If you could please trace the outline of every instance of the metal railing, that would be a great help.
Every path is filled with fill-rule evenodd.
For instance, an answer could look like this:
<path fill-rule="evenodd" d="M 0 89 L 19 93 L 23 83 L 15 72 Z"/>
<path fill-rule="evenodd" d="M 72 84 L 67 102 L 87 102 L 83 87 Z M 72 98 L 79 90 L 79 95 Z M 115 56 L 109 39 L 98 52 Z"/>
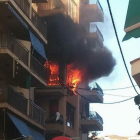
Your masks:
<path fill-rule="evenodd" d="M 2 87 L 0 84 L 0 102 L 6 102 L 13 107 L 24 114 L 27 115 L 27 108 L 28 100 L 21 94 L 15 90 L 11 87 L 6 85 L 2 85 Z"/>
<path fill-rule="evenodd" d="M 92 5 L 93 4 L 97 4 L 98 8 L 101 10 L 102 14 L 104 14 L 103 9 L 99 1 L 100 0 L 89 0 L 89 4 Z"/>
<path fill-rule="evenodd" d="M 45 23 L 43 23 L 43 22 L 35 10 L 32 8 L 31 13 L 31 20 L 32 22 L 38 29 L 47 40 L 47 27 Z"/>
<path fill-rule="evenodd" d="M 31 101 L 29 101 L 29 117 L 31 118 L 42 125 L 46 124 L 45 123 L 45 119 L 46 115 L 45 117 L 45 111 L 41 108 Z"/>
<path fill-rule="evenodd" d="M 47 78 L 47 71 L 45 67 L 32 55 L 30 55 L 30 69 L 33 71 L 46 82 Z"/>
<path fill-rule="evenodd" d="M 26 0 L 14 0 L 15 2 L 21 9 L 32 22 L 36 28 L 40 31 L 43 36 L 47 39 L 47 26 L 46 25 L 41 19 L 37 13 L 32 7 L 30 3 Z"/>
<path fill-rule="evenodd" d="M 16 55 L 19 59 L 20 60 L 27 65 L 28 65 L 29 53 L 29 52 L 19 40 L 15 38 L 13 34 L 9 33 L 10 34 L 1 34 L 1 38 L 2 38 L 0 42 L 0 48 L 8 48 L 12 53 Z"/>
<path fill-rule="evenodd" d="M 103 14 L 104 14 L 103 9 L 99 1 L 100 0 L 97 0 L 97 4 L 102 13 Z"/>
<path fill-rule="evenodd" d="M 6 48 L 10 50 L 14 55 L 18 57 L 19 61 L 20 60 L 26 65 L 40 77 L 46 82 L 47 76 L 47 71 L 45 67 L 32 55 L 30 53 L 28 49 L 17 39 L 16 39 L 14 35 L 10 33 L 8 35 L 6 34 L 1 34 L 0 32 L 0 48 Z M 30 55 L 30 66 L 29 63 L 29 53 Z"/>
<path fill-rule="evenodd" d="M 97 120 L 102 126 L 103 124 L 103 119 L 102 118 L 97 112 L 93 111 L 89 111 L 89 115 L 88 119 L 93 120 Z"/>
<path fill-rule="evenodd" d="M 63 8 L 64 10 L 65 7 L 62 1 L 60 0 L 51 0 L 53 4 L 53 9 L 59 9 Z"/>
<path fill-rule="evenodd" d="M 26 15 L 29 19 L 30 17 L 30 3 L 26 0 L 14 0 L 16 3 L 22 10 Z"/>
<path fill-rule="evenodd" d="M 59 74 L 52 74 L 48 75 L 48 77 L 47 84 L 50 85 L 60 85 L 59 76 Z"/>
<path fill-rule="evenodd" d="M 18 92 L 10 86 L 6 85 L 0 85 L 0 103 L 2 103 L 6 102 L 13 107 L 19 111 L 26 115 L 28 114 L 27 111 L 28 113 L 28 99 L 25 98 L 23 94 Z M 45 111 L 38 106 L 34 103 L 30 101 L 29 101 L 29 117 L 40 124 L 43 125 L 45 124 Z"/>
<path fill-rule="evenodd" d="M 93 32 L 97 33 L 98 36 L 100 40 L 104 41 L 103 35 L 102 34 L 98 28 L 96 24 L 92 23 L 90 23 L 89 33 L 90 32 L 91 33 L 95 33 Z"/>
<path fill-rule="evenodd" d="M 65 9 L 65 6 L 61 0 L 49 0 L 49 3 L 48 1 L 47 7 L 44 8 L 48 8 L 44 10 L 48 10 L 59 9 Z"/>

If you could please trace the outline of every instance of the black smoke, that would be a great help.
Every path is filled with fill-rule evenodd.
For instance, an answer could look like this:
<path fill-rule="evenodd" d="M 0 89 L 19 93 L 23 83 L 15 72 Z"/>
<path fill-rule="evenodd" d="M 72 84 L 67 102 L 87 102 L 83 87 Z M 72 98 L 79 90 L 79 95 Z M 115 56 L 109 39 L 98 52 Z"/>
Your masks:
<path fill-rule="evenodd" d="M 116 63 L 116 62 L 111 53 L 106 47 L 102 47 L 102 46 L 98 41 L 98 45 L 95 44 L 97 44 L 97 40 L 96 39 L 87 37 L 88 33 L 79 25 L 73 22 L 70 17 L 60 14 L 56 14 L 58 15 L 54 15 L 47 17 L 45 17 L 44 20 L 47 24 L 48 34 L 48 44 L 45 49 L 46 49 L 46 54 L 49 60 L 54 61 L 60 64 L 60 63 L 64 63 L 69 64 L 74 63 L 74 65 L 73 69 L 85 69 L 85 74 L 83 78 L 91 80 L 99 78 L 103 76 L 108 76 L 112 71 Z"/>

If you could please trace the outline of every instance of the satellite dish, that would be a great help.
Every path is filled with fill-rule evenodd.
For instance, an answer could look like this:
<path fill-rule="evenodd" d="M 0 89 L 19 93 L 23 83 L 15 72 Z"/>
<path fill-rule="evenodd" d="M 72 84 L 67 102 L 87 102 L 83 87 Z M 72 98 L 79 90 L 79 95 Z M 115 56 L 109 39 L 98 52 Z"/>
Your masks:
<path fill-rule="evenodd" d="M 33 140 L 35 139 L 31 136 L 27 136 L 26 135 L 25 140 Z"/>

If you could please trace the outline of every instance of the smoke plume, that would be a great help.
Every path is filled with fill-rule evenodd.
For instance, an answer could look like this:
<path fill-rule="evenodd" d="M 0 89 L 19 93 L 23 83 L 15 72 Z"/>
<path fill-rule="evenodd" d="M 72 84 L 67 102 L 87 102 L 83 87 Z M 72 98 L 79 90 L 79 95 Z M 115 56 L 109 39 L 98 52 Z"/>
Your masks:
<path fill-rule="evenodd" d="M 47 17 L 45 17 L 44 20 L 47 24 L 48 34 L 48 44 L 45 49 L 46 49 L 46 54 L 49 60 L 54 61 L 60 64 L 60 63 L 64 63 L 69 64 L 73 63 L 73 69 L 85 69 L 85 73 L 83 77 L 83 78 L 91 80 L 99 78 L 103 76 L 108 76 L 112 71 L 116 63 L 116 62 L 111 53 L 106 47 L 102 47 L 100 44 L 96 45 L 97 41 L 96 39 L 87 37 L 88 33 L 82 27 L 72 21 L 70 17 L 60 14 L 56 14 L 58 15 L 54 15 Z"/>

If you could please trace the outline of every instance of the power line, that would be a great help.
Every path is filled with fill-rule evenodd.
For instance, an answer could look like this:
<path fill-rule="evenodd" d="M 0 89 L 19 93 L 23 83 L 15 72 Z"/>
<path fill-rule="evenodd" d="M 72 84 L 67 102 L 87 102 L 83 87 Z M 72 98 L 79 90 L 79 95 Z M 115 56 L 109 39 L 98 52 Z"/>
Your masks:
<path fill-rule="evenodd" d="M 129 78 L 132 85 L 136 93 L 139 95 L 139 94 L 134 85 L 128 70 L 125 60 L 121 47 L 120 43 L 117 32 L 114 20 L 111 9 L 110 5 L 109 0 L 107 0 L 107 2 L 110 14 L 113 26 L 115 33 L 117 41 L 121 54 L 124 64 L 125 67 Z"/>
<path fill-rule="evenodd" d="M 126 96 L 113 94 L 104 93 L 104 95 L 116 96 L 121 97 L 133 97 L 131 96 Z M 76 89 L 79 89 L 89 91 L 98 91 L 95 89 L 91 89 L 93 90 L 86 88 L 80 88 L 76 87 Z M 66 88 L 71 89 L 75 87 L 65 85 L 65 87 L 68 87 Z M 112 90 L 112 89 L 111 88 L 111 90 Z M 115 88 L 115 90 L 116 90 L 116 89 Z"/>
<path fill-rule="evenodd" d="M 133 86 L 129 86 L 127 87 L 118 88 L 108 89 L 103 89 L 103 91 L 107 91 L 116 90 L 121 90 L 131 88 L 133 88 Z M 76 87 L 76 89 L 87 90 L 87 91 L 92 89 L 87 88 L 84 88 Z M 135 85 L 135 87 L 137 86 L 139 85 Z M 94 90 L 93 88 L 92 90 Z"/>
<path fill-rule="evenodd" d="M 103 89 L 103 91 L 107 91 L 114 90 L 121 90 L 131 88 L 134 86 L 129 86 L 127 87 L 118 88 L 110 89 Z M 137 86 L 139 85 L 135 85 L 135 87 Z"/>
<path fill-rule="evenodd" d="M 104 95 L 107 95 L 120 97 L 133 97 L 131 96 L 126 96 L 113 94 L 104 93 Z"/>
<path fill-rule="evenodd" d="M 98 103 L 101 104 L 115 104 L 125 102 L 130 100 L 136 97 L 134 96 L 132 97 L 131 97 L 127 99 L 120 101 L 107 103 Z M 87 98 L 80 94 L 76 91 L 75 91 L 78 95 L 87 100 L 93 103 L 96 103 L 94 101 Z M 66 85 L 62 85 L 69 89 L 73 88 L 73 87 Z M 112 95 L 110 94 L 108 94 L 108 95 Z M 115 95 L 118 96 L 120 95 Z M 122 96 L 121 95 L 121 97 L 122 97 Z M 123 97 L 124 97 L 124 96 L 123 95 Z M 127 95 L 127 97 L 128 97 L 128 96 Z M 107 95 L 107 94 L 106 94 L 106 95 Z"/>
<path fill-rule="evenodd" d="M 134 98 L 135 98 L 135 96 L 121 101 L 106 103 L 97 103 L 100 104 L 116 104 L 125 102 L 130 100 Z M 87 100 L 93 103 L 95 103 L 95 102 L 85 97 L 77 92 L 76 92 L 78 95 Z"/>

